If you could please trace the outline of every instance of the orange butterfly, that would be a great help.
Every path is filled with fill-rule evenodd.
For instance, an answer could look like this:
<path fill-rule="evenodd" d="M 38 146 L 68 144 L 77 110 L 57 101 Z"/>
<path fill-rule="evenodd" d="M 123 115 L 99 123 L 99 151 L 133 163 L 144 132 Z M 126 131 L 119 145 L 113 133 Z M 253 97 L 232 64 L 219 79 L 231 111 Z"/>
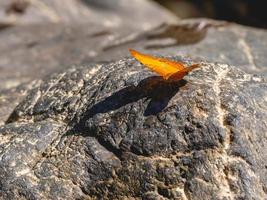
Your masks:
<path fill-rule="evenodd" d="M 196 68 L 200 67 L 199 64 L 195 64 L 188 67 L 186 67 L 180 62 L 175 62 L 164 58 L 160 58 L 145 54 L 140 53 L 132 49 L 129 49 L 130 52 L 132 56 L 136 58 L 137 60 L 150 69 L 161 75 L 165 80 L 180 80 L 191 71 Z"/>

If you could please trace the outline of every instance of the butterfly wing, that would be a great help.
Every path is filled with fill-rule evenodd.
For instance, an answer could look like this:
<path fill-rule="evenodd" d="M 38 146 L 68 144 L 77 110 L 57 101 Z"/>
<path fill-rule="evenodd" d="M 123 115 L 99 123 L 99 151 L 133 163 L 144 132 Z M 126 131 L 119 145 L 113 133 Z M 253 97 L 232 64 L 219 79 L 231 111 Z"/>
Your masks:
<path fill-rule="evenodd" d="M 182 63 L 174 62 L 167 59 L 162 58 L 158 58 L 150 55 L 140 53 L 134 50 L 130 49 L 129 50 L 133 57 L 134 57 L 140 62 L 147 67 L 153 71 L 154 71 L 162 76 L 163 78 L 167 80 L 169 77 L 176 73 L 185 69 L 186 69 Z"/>
<path fill-rule="evenodd" d="M 183 77 L 189 73 L 191 71 L 196 68 L 200 67 L 200 65 L 198 64 L 194 64 L 189 67 L 186 67 L 186 68 L 182 70 L 170 75 L 168 78 L 168 80 L 177 80 L 175 81 L 183 79 Z"/>

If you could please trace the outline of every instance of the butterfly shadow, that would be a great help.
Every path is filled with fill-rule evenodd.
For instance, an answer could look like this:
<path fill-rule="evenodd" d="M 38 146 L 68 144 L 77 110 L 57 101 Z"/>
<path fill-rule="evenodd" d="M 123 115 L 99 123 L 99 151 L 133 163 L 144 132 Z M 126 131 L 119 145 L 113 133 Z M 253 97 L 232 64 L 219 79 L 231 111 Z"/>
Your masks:
<path fill-rule="evenodd" d="M 137 101 L 144 98 L 149 102 L 144 112 L 144 116 L 155 115 L 161 112 L 166 107 L 173 96 L 179 91 L 180 87 L 184 86 L 188 82 L 184 80 L 170 82 L 165 80 L 158 76 L 154 76 L 141 80 L 137 86 L 132 85 L 124 88 L 116 92 L 102 101 L 92 106 L 87 112 L 87 119 L 90 118 L 99 113 L 106 113 L 111 111 L 116 110 L 126 105 Z"/>
<path fill-rule="evenodd" d="M 162 111 L 166 107 L 173 96 L 178 92 L 180 88 L 186 85 L 187 81 L 183 80 L 170 82 L 165 80 L 158 76 L 154 76 L 141 80 L 137 86 L 132 85 L 124 88 L 114 93 L 110 96 L 94 105 L 87 110 L 80 122 L 75 125 L 73 129 L 66 134 L 67 135 L 77 133 L 84 135 L 88 135 L 88 129 L 86 126 L 86 121 L 100 113 L 107 113 L 111 111 L 116 110 L 128 104 L 133 103 L 145 98 L 150 103 L 148 103 L 144 112 L 144 116 L 156 115 Z M 110 151 L 112 152 L 120 158 L 122 152 L 118 149 L 106 141 L 98 137 L 98 142 Z M 92 133 L 91 136 L 95 136 Z"/>

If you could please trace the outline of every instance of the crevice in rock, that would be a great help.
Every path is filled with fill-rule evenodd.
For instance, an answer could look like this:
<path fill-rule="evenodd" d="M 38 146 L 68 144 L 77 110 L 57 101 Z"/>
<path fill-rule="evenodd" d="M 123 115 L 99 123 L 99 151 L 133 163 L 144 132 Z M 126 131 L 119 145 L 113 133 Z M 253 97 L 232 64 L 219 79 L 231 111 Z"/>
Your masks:
<path fill-rule="evenodd" d="M 110 144 L 109 142 L 102 139 L 103 138 L 95 137 L 99 143 L 101 145 L 108 151 L 113 153 L 119 160 L 122 160 L 122 151 L 119 149 Z"/>
<path fill-rule="evenodd" d="M 107 141 L 106 141 L 100 137 L 99 137 L 93 132 L 95 132 L 92 128 L 91 130 L 84 126 L 85 121 L 83 120 L 77 125 L 79 126 L 75 126 L 70 132 L 75 132 L 79 133 L 79 135 L 87 137 L 86 136 L 94 137 L 102 147 L 103 147 L 108 151 L 110 152 L 121 161 L 123 159 L 122 157 L 122 153 L 121 149 L 115 147 Z M 69 133 L 65 134 L 68 135 L 68 134 Z"/>
<path fill-rule="evenodd" d="M 187 181 L 184 185 L 184 193 L 186 197 L 186 200 L 191 200 L 191 195 L 190 191 L 189 184 Z"/>
<path fill-rule="evenodd" d="M 262 189 L 265 194 L 267 194 L 267 187 L 263 185 L 262 184 Z"/>
<path fill-rule="evenodd" d="M 229 149 L 230 143 L 230 132 L 229 127 L 225 126 L 225 117 L 227 114 L 227 112 L 222 105 L 221 97 L 222 91 L 221 87 L 221 83 L 223 80 L 227 75 L 230 70 L 227 65 L 224 65 L 223 67 L 219 69 L 220 70 L 216 69 L 215 70 L 217 77 L 214 83 L 213 88 L 217 98 L 216 101 L 216 107 L 218 115 L 218 119 L 220 126 L 224 129 L 225 133 L 225 137 L 223 142 L 222 153 L 220 153 L 220 155 L 224 165 L 227 166 L 229 162 L 229 156 L 227 150 Z M 224 180 L 222 180 L 222 182 L 220 186 L 220 190 L 221 196 L 232 196 L 232 194 L 228 179 L 225 173 L 224 174 Z"/>
<path fill-rule="evenodd" d="M 90 37 L 98 37 L 102 36 L 111 35 L 112 33 L 108 30 L 103 30 L 101 31 L 100 31 L 90 34 Z"/>
<path fill-rule="evenodd" d="M 223 169 L 224 176 L 225 175 L 226 180 L 229 186 L 229 188 L 231 192 L 232 193 L 234 193 L 235 192 L 231 186 L 231 180 L 229 176 L 231 176 L 229 174 L 230 170 L 228 166 L 224 166 L 226 167 Z M 232 195 L 230 196 L 235 196 L 235 194 L 230 194 Z"/>

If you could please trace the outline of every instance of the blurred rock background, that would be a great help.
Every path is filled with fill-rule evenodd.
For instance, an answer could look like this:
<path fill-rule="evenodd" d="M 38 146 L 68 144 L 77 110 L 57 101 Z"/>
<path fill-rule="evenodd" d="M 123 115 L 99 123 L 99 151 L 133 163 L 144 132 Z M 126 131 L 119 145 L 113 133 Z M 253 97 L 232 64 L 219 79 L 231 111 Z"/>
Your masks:
<path fill-rule="evenodd" d="M 156 0 L 156 1 L 170 10 L 174 13 L 181 18 L 205 17 L 234 22 L 241 24 L 246 25 L 264 28 L 267 28 L 267 20 L 266 5 L 266 1 L 262 0 Z"/>

